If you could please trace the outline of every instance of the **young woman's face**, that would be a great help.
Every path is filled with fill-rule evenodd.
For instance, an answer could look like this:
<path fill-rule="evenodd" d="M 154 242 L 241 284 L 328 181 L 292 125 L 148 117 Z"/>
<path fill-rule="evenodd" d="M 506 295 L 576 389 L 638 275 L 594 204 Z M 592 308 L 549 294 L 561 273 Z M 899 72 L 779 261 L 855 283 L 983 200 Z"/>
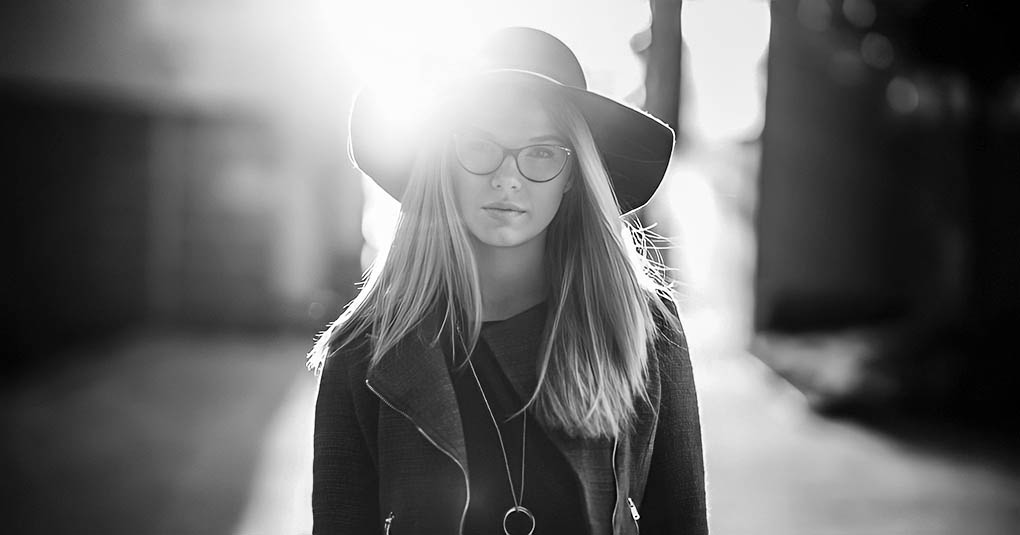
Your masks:
<path fill-rule="evenodd" d="M 463 127 L 458 130 L 451 160 L 453 186 L 457 204 L 464 222 L 472 235 L 483 244 L 496 247 L 517 247 L 544 236 L 546 229 L 558 210 L 564 194 L 569 187 L 572 159 L 568 154 L 561 170 L 550 180 L 540 183 L 527 179 L 520 169 L 532 178 L 544 179 L 556 169 L 564 153 L 555 147 L 568 147 L 566 136 L 557 130 L 540 101 L 531 95 L 510 94 L 500 96 L 481 105 L 472 106 L 467 110 Z M 516 162 L 512 153 L 505 152 L 494 171 L 486 172 L 491 166 L 471 166 L 471 154 L 486 151 L 498 155 L 502 148 L 514 150 L 531 147 L 519 153 Z M 498 161 L 497 155 L 491 161 Z"/>

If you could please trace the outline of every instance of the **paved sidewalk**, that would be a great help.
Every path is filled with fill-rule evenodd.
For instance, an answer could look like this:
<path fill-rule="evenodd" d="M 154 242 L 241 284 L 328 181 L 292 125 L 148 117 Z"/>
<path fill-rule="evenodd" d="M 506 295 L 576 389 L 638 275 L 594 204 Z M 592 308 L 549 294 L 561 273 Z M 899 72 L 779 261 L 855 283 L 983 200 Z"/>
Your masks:
<path fill-rule="evenodd" d="M 61 353 L 47 370 L 1 393 L 0 424 L 4 438 L 0 445 L 3 514 L 0 531 L 25 535 L 118 535 L 220 535 L 232 532 L 245 508 L 267 428 L 292 385 L 312 384 L 312 375 L 302 367 L 309 340 L 296 336 L 173 333 L 135 333 L 105 344 Z"/>
<path fill-rule="evenodd" d="M 704 350 L 695 363 L 702 404 L 712 532 L 719 535 L 1010 535 L 1020 529 L 1020 463 L 1010 445 L 963 430 L 911 422 L 893 423 L 890 434 L 848 421 L 831 420 L 811 412 L 806 398 L 749 355 L 737 353 L 725 354 Z"/>

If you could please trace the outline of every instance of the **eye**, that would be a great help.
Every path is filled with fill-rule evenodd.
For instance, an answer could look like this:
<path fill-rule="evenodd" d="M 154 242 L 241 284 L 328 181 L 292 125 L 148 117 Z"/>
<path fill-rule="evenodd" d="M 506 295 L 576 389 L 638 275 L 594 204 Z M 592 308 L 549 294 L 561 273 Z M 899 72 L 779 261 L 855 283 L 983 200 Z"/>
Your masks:
<path fill-rule="evenodd" d="M 490 140 L 475 135 L 465 134 L 454 137 L 456 155 L 462 167 L 474 174 L 487 174 L 492 172 L 501 164 L 503 153 L 502 148 Z"/>
<path fill-rule="evenodd" d="M 463 148 L 469 150 L 481 150 L 483 151 L 491 149 L 492 145 L 491 143 L 479 137 L 471 136 L 466 136 L 461 138 L 460 143 Z"/>
<path fill-rule="evenodd" d="M 530 158 L 541 159 L 549 159 L 556 158 L 559 151 L 558 151 L 556 147 L 546 146 L 534 146 L 529 148 L 525 151 L 525 155 Z"/>
<path fill-rule="evenodd" d="M 500 148 L 491 141 L 482 137 L 474 135 L 460 135 L 455 138 L 455 144 L 459 152 L 490 155 L 500 152 Z"/>

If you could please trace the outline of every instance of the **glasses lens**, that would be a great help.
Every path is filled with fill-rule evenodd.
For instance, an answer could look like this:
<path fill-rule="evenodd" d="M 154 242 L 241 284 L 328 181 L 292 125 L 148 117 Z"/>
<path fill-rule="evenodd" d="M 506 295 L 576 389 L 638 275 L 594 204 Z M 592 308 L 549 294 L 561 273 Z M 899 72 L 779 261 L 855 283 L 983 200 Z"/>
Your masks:
<path fill-rule="evenodd" d="M 488 174 L 497 169 L 502 162 L 503 150 L 493 142 L 474 135 L 458 135 L 455 139 L 455 148 L 457 157 L 461 164 L 467 171 L 477 174 Z"/>
<path fill-rule="evenodd" d="M 518 162 L 521 172 L 529 179 L 540 182 L 550 180 L 558 175 L 564 167 L 568 157 L 568 153 L 564 148 L 553 145 L 536 145 L 524 148 L 518 156 Z"/>

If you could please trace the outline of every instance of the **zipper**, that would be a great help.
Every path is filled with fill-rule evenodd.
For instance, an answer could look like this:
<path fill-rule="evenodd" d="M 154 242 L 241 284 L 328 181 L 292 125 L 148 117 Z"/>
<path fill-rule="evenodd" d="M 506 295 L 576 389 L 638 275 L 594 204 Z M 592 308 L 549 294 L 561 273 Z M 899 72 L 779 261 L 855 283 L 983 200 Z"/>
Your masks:
<path fill-rule="evenodd" d="M 395 517 L 395 513 L 391 511 L 387 517 L 384 522 L 384 535 L 390 535 L 390 531 L 392 523 Z"/>
<path fill-rule="evenodd" d="M 612 456 L 612 464 L 614 480 L 614 506 L 611 523 L 613 532 L 615 532 L 616 520 L 615 522 L 619 501 L 619 486 L 616 465 L 616 455 L 619 438 L 615 436 L 614 441 L 614 446 Z"/>
<path fill-rule="evenodd" d="M 640 533 L 640 526 L 638 522 L 640 518 L 640 515 L 638 511 L 636 506 L 630 496 L 627 500 L 633 520 L 634 520 L 635 526 Z"/>
<path fill-rule="evenodd" d="M 462 464 L 453 454 L 441 447 L 419 426 L 414 421 L 407 413 L 398 409 L 391 403 L 374 389 L 367 378 L 365 382 L 367 388 L 382 401 L 393 410 L 403 416 L 414 425 L 418 432 L 429 442 L 436 448 L 448 456 L 458 467 L 461 471 L 464 478 L 466 490 L 466 498 L 458 530 L 458 535 L 462 534 L 465 521 L 470 501 L 470 489 L 468 475 Z M 614 479 L 615 477 L 615 464 L 614 466 Z M 388 530 L 389 524 L 386 525 Z"/>

